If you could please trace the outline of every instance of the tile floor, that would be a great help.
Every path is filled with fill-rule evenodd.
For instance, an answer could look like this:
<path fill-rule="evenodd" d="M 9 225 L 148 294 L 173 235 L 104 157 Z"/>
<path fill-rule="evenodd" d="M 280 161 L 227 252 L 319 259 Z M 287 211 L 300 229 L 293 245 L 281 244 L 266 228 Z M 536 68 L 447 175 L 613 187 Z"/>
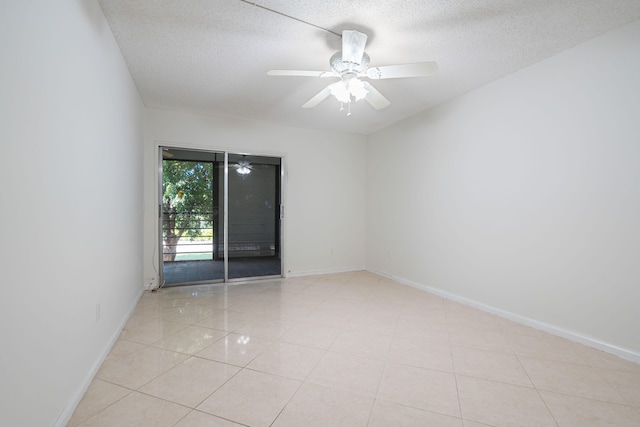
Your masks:
<path fill-rule="evenodd" d="M 70 426 L 349 426 L 581 426 L 640 426 L 640 365 L 482 312 L 365 272 L 255 282 L 241 285 L 205 285 L 166 289 L 145 294 L 70 421 Z"/>

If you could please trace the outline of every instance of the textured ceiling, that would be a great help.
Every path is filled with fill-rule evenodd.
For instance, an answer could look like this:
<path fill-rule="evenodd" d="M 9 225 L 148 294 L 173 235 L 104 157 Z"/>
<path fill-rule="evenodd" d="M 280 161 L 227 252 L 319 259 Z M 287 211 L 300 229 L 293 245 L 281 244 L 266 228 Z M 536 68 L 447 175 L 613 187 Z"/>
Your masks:
<path fill-rule="evenodd" d="M 368 134 L 421 111 L 555 54 L 640 17 L 640 0 L 417 0 L 399 1 L 363 0 L 289 1 L 266 0 L 251 2 L 240 0 L 99 0 L 144 102 L 149 107 L 206 113 L 305 127 Z M 329 70 L 329 57 L 341 48 L 340 33 L 345 29 L 355 29 L 368 34 L 367 49 L 373 66 L 432 61 L 438 62 L 439 72 L 433 77 L 382 80 L 371 83 L 392 102 L 388 108 L 377 111 L 364 101 L 352 104 L 352 116 L 339 111 L 339 102 L 331 96 L 311 110 L 300 107 L 333 80 L 309 77 L 275 77 L 265 75 L 269 69 Z"/>

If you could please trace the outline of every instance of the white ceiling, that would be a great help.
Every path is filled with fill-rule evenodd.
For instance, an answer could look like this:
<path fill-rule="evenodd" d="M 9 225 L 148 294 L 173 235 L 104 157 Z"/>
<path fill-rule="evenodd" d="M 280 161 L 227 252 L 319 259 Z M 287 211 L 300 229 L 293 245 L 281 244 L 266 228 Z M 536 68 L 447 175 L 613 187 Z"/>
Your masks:
<path fill-rule="evenodd" d="M 99 0 L 145 104 L 152 107 L 244 118 L 296 126 L 368 134 L 433 106 L 546 58 L 640 17 L 640 0 L 409 0 L 405 1 L 359 0 L 292 1 L 266 0 L 251 2 L 240 0 Z M 371 83 L 392 102 L 388 108 L 377 111 L 364 101 L 353 104 L 351 117 L 339 111 L 339 102 L 330 96 L 313 110 L 300 107 L 333 80 L 309 77 L 275 77 L 265 75 L 269 69 L 329 70 L 329 57 L 341 47 L 339 35 L 343 29 L 355 29 L 368 34 L 367 49 L 373 66 L 430 61 L 438 62 L 440 72 L 432 77 L 382 80 Z M 598 57 L 592 64 L 598 67 Z"/>

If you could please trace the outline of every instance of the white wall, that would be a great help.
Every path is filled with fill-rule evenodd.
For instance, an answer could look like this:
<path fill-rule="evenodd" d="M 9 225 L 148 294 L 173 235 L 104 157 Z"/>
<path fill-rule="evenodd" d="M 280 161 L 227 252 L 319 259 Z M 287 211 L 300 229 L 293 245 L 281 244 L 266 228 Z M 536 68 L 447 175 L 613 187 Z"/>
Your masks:
<path fill-rule="evenodd" d="M 142 151 L 141 102 L 115 42 L 98 5 L 94 1 L 69 0 L 52 2 L 25 0 L 13 0 L 0 2 L 0 133 L 2 166 L 0 170 L 2 189 L 0 216 L 1 258 L 0 334 L 2 338 L 0 394 L 0 424 L 8 426 L 39 426 L 64 425 L 141 292 L 142 218 Z M 97 304 L 101 315 L 97 321 Z"/>
<path fill-rule="evenodd" d="M 640 361 L 640 309 L 640 44 L 640 21 L 634 22 L 373 135 L 369 139 L 367 165 L 367 265 L 369 269 L 481 305 L 636 360 Z"/>
<path fill-rule="evenodd" d="M 145 202 L 144 277 L 149 278 L 158 276 L 157 187 L 157 145 L 162 144 L 170 146 L 232 151 L 244 153 L 285 156 L 286 179 L 285 186 L 284 254 L 286 274 L 297 275 L 363 269 L 365 264 L 365 140 L 364 136 L 287 127 L 242 120 L 152 109 L 145 109 L 145 182 L 144 186 Z"/>

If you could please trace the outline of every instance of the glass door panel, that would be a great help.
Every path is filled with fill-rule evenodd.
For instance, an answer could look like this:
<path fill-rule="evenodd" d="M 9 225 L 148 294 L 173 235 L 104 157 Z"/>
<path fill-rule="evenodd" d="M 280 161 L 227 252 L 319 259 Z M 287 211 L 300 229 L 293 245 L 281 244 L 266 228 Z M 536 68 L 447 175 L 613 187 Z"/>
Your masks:
<path fill-rule="evenodd" d="M 189 283 L 221 281 L 225 278 L 223 256 L 217 243 L 222 240 L 219 234 L 219 215 L 223 198 L 218 190 L 224 164 L 224 155 L 220 153 L 170 148 L 163 147 L 161 165 L 161 191 L 160 217 L 162 236 L 162 278 L 165 286 Z"/>
<path fill-rule="evenodd" d="M 281 261 L 280 248 L 281 230 L 280 216 L 281 194 L 281 159 L 272 157 L 229 154 L 228 161 L 228 279 L 269 276 L 281 276 Z"/>

